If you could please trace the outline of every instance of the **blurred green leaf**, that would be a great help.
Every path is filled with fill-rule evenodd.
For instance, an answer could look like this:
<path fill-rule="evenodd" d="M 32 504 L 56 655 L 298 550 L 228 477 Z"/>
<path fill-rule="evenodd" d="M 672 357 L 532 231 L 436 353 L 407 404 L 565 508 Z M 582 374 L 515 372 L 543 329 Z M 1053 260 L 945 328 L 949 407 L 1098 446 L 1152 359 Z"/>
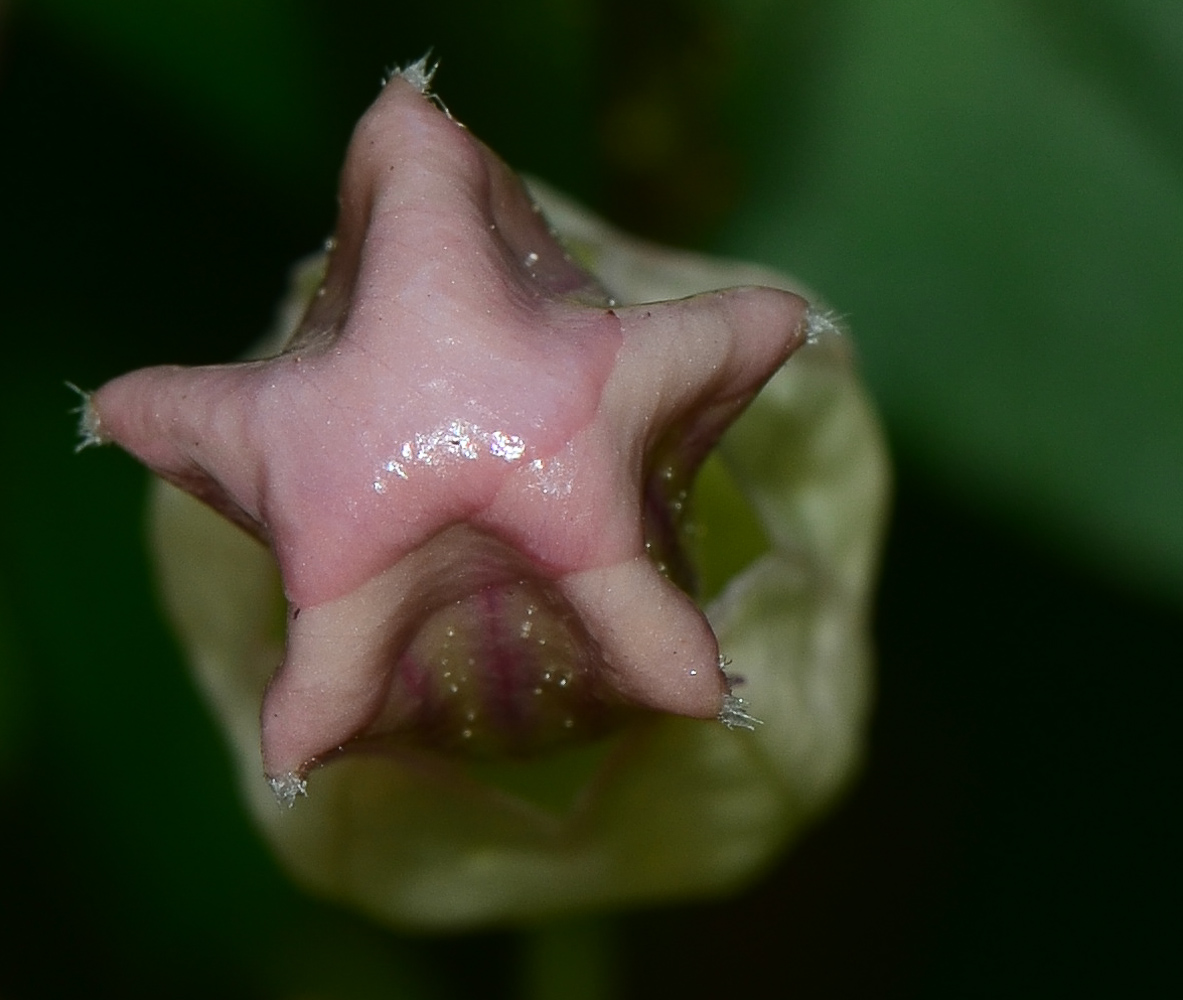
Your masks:
<path fill-rule="evenodd" d="M 813 65 L 805 96 L 780 88 L 780 75 L 766 64 L 748 116 L 754 171 L 752 196 L 726 235 L 726 246 L 787 268 L 820 289 L 848 317 L 899 447 L 934 476 L 972 500 L 1057 538 L 1097 565 L 1146 587 L 1183 597 L 1183 354 L 1179 235 L 1183 230 L 1183 145 L 1178 142 L 1183 73 L 1183 5 L 1159 3 L 1019 4 L 996 0 L 949 4 L 925 0 L 848 0 L 831 6 L 803 57 Z M 788 37 L 778 11 L 769 4 L 746 25 L 749 35 Z"/>
<path fill-rule="evenodd" d="M 172 0 L 165 4 L 144 0 L 25 0 L 26 10 L 129 75 L 142 78 L 150 92 L 160 92 L 199 127 L 260 170 L 267 172 L 277 189 L 307 178 L 309 167 L 320 168 L 327 157 L 335 161 L 334 131 L 324 97 L 325 64 L 312 9 L 306 0 Z"/>

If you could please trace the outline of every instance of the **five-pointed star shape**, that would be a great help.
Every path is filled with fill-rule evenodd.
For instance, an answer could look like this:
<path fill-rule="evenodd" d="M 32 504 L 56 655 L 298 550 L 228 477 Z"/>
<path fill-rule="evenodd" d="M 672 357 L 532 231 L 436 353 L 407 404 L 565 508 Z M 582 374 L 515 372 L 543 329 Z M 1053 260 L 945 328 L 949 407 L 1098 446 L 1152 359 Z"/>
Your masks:
<path fill-rule="evenodd" d="M 530 579 L 569 612 L 604 684 L 633 705 L 700 718 L 719 716 L 730 697 L 715 638 L 700 609 L 648 558 L 643 524 L 650 480 L 668 468 L 691 473 L 725 427 L 802 340 L 807 303 L 788 292 L 749 286 L 668 302 L 618 307 L 561 248 L 513 172 L 425 94 L 427 79 L 394 76 L 355 130 L 343 171 L 339 220 L 325 280 L 291 343 L 275 358 L 220 366 L 149 368 L 113 380 L 90 397 L 85 421 L 96 441 L 114 441 L 254 534 L 275 551 L 290 607 L 285 658 L 268 687 L 262 711 L 264 771 L 289 795 L 312 765 L 391 714 L 392 678 L 425 617 L 482 589 Z"/>

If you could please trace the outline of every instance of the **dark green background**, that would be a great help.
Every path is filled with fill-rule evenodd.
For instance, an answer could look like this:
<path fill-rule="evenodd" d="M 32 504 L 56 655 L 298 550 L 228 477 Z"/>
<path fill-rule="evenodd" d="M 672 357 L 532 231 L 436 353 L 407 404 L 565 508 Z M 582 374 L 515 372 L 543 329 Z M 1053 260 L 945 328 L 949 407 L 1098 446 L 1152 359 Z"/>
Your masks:
<path fill-rule="evenodd" d="M 27 0 L 0 20 L 0 718 L 0 997 L 83 996 L 102 986 L 123 997 L 498 997 L 520 995 L 522 936 L 508 931 L 433 940 L 394 935 L 299 894 L 277 871 L 237 805 L 228 760 L 155 607 L 143 541 L 144 472 L 115 451 L 75 454 L 67 378 L 87 388 L 144 363 L 221 361 L 240 352 L 267 326 L 289 262 L 316 246 L 333 225 L 335 174 L 349 131 L 387 67 L 434 47 L 443 62 L 436 85 L 455 114 L 515 165 L 553 180 L 635 230 L 786 266 L 819 287 L 849 319 L 892 438 L 900 477 L 879 605 L 880 691 L 867 770 L 845 805 L 760 884 L 737 900 L 628 914 L 615 923 L 621 996 L 967 997 L 1136 995 L 1178 980 L 1179 717 L 1183 639 L 1183 6 L 1160 2 L 844 0 L 840 2 L 545 0 L 440 5 L 316 0 Z"/>

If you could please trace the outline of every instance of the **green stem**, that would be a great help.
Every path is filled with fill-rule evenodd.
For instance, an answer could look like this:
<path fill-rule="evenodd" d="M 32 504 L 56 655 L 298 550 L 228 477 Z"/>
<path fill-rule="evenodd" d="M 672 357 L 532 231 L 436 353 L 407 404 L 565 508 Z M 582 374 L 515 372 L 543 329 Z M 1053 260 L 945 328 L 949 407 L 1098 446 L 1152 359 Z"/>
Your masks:
<path fill-rule="evenodd" d="M 619 945 L 615 920 L 605 916 L 585 916 L 550 922 L 524 931 L 522 935 L 522 980 L 521 997 L 525 1000 L 611 1000 L 619 995 Z"/>

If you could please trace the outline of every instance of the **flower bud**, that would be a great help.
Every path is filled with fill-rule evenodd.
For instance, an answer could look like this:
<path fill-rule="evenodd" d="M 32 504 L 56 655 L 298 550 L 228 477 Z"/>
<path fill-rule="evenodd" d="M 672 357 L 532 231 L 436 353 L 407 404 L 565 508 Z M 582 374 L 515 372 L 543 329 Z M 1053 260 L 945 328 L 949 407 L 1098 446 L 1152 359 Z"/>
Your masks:
<path fill-rule="evenodd" d="M 420 63 L 396 75 L 356 130 L 343 171 L 340 220 L 329 250 L 297 269 L 273 355 L 207 369 L 147 368 L 96 391 L 83 414 L 90 439 L 120 443 L 169 480 L 153 496 L 153 541 L 166 600 L 203 689 L 230 734 L 253 815 L 292 873 L 304 884 L 399 925 L 458 926 L 723 890 L 753 875 L 842 788 L 858 759 L 869 691 L 868 601 L 889 478 L 880 433 L 852 369 L 849 345 L 823 311 L 807 307 L 793 281 L 759 268 L 659 249 L 624 236 L 536 182 L 527 190 L 499 159 L 428 99 L 429 72 Z"/>

